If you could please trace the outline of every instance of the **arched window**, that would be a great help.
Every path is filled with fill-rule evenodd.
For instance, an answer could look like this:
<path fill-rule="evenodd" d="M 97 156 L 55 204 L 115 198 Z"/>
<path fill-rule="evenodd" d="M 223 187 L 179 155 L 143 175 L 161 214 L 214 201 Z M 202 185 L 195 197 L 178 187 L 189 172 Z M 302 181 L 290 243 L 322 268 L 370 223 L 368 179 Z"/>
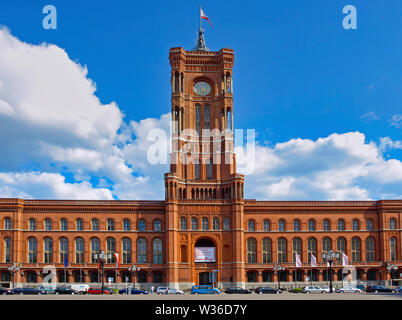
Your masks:
<path fill-rule="evenodd" d="M 267 238 L 264 238 L 262 242 L 262 255 L 263 263 L 268 263 L 272 262 L 272 248 L 271 239 Z"/>
<path fill-rule="evenodd" d="M 395 218 L 391 218 L 389 221 L 389 229 L 396 229 L 396 220 Z"/>
<path fill-rule="evenodd" d="M 278 231 L 280 232 L 284 232 L 285 230 L 285 221 L 281 219 L 280 221 L 279 219 L 278 227 Z"/>
<path fill-rule="evenodd" d="M 201 134 L 201 105 L 197 104 L 195 106 L 195 125 L 196 131 L 199 137 Z"/>
<path fill-rule="evenodd" d="M 293 228 L 295 232 L 299 232 L 300 230 L 300 220 L 296 219 L 293 221 Z"/>
<path fill-rule="evenodd" d="M 96 218 L 92 219 L 92 230 L 94 231 L 98 231 L 99 229 L 99 223 L 98 219 L 94 219 Z"/>
<path fill-rule="evenodd" d="M 343 231 L 345 230 L 344 221 L 343 219 L 339 219 L 338 222 L 338 231 Z"/>
<path fill-rule="evenodd" d="M 219 230 L 219 218 L 215 217 L 213 219 L 213 230 Z"/>
<path fill-rule="evenodd" d="M 204 129 L 208 129 L 209 131 L 210 127 L 210 108 L 209 104 L 206 104 L 204 107 Z"/>
<path fill-rule="evenodd" d="M 153 241 L 153 263 L 156 264 L 161 264 L 163 263 L 162 258 L 162 240 L 159 238 L 155 238 Z"/>
<path fill-rule="evenodd" d="M 375 253 L 374 238 L 372 237 L 368 237 L 366 240 L 366 261 L 375 261 Z"/>
<path fill-rule="evenodd" d="M 311 231 L 315 231 L 315 220 L 311 219 L 308 221 L 308 230 Z"/>
<path fill-rule="evenodd" d="M 100 251 L 100 242 L 98 238 L 92 238 L 91 241 L 91 262 L 94 263 L 98 262 L 97 256 L 96 256 Z"/>
<path fill-rule="evenodd" d="M 106 241 L 106 254 L 108 257 L 107 259 L 107 263 L 115 263 L 116 259 L 115 260 L 116 246 L 116 242 L 114 238 L 107 238 Z"/>
<path fill-rule="evenodd" d="M 227 217 L 223 219 L 223 230 L 228 231 L 226 230 L 230 230 L 230 218 L 227 218 Z"/>
<path fill-rule="evenodd" d="M 255 224 L 254 220 L 248 220 L 248 231 L 254 232 L 255 230 Z"/>
<path fill-rule="evenodd" d="M 161 231 L 161 220 L 158 219 L 154 221 L 154 227 L 153 225 L 154 231 Z"/>
<path fill-rule="evenodd" d="M 202 230 L 206 231 L 207 229 L 208 231 L 208 225 L 209 223 L 208 218 L 204 217 L 202 219 Z"/>
<path fill-rule="evenodd" d="M 30 218 L 32 219 L 29 219 L 29 230 L 31 231 L 35 231 L 36 229 L 36 220 L 34 218 Z"/>
<path fill-rule="evenodd" d="M 146 227 L 146 224 L 144 219 L 140 219 L 138 222 L 138 230 L 141 231 L 145 231 Z"/>
<path fill-rule="evenodd" d="M 62 231 L 66 231 L 68 230 L 68 226 L 67 221 L 66 219 L 61 219 L 60 222 L 60 230 Z"/>
<path fill-rule="evenodd" d="M 132 263 L 131 248 L 131 240 L 128 238 L 123 238 L 122 241 L 122 263 L 125 264 Z"/>
<path fill-rule="evenodd" d="M 292 243 L 293 251 L 292 255 L 293 257 L 293 262 L 296 262 L 296 252 L 300 257 L 301 255 L 301 239 L 299 238 L 294 238 Z"/>
<path fill-rule="evenodd" d="M 322 250 L 323 254 L 324 252 L 326 253 L 332 250 L 332 242 L 330 238 L 329 237 L 325 237 L 324 239 L 323 237 L 322 244 Z"/>
<path fill-rule="evenodd" d="M 108 219 L 107 222 L 107 230 L 110 231 L 114 231 L 115 229 L 115 223 L 113 219 Z"/>
<path fill-rule="evenodd" d="M 352 238 L 352 262 L 356 262 L 361 261 L 360 258 L 360 239 L 356 237 Z"/>
<path fill-rule="evenodd" d="M 81 219 L 76 219 L 76 230 L 78 231 L 82 231 L 83 229 L 83 220 Z"/>
<path fill-rule="evenodd" d="M 47 237 L 47 238 L 44 239 L 44 263 L 53 263 L 53 243 L 52 239 Z"/>
<path fill-rule="evenodd" d="M 270 230 L 270 221 L 268 220 L 264 220 L 263 223 L 263 231 L 265 232 L 269 232 Z"/>
<path fill-rule="evenodd" d="M 4 241 L 4 262 L 7 263 L 11 262 L 11 242 L 10 238 L 5 238 Z"/>
<path fill-rule="evenodd" d="M 191 220 L 191 229 L 193 230 L 197 230 L 198 228 L 198 219 L 196 217 L 192 217 Z"/>
<path fill-rule="evenodd" d="M 142 238 L 139 238 L 137 241 L 137 263 L 141 264 L 142 263 L 146 263 L 147 261 L 147 244 L 146 239 Z"/>
<path fill-rule="evenodd" d="M 60 246 L 59 253 L 59 259 L 60 263 L 64 263 L 66 260 L 68 256 L 68 240 L 65 238 L 61 238 L 59 242 L 59 248 Z"/>
<path fill-rule="evenodd" d="M 180 229 L 184 231 L 185 230 L 187 230 L 187 221 L 185 217 L 181 217 L 180 220 Z"/>
<path fill-rule="evenodd" d="M 52 221 L 49 219 L 45 219 L 44 224 L 44 229 L 47 231 L 51 231 L 52 229 Z"/>
<path fill-rule="evenodd" d="M 366 222 L 366 230 L 369 231 L 373 231 L 373 221 L 372 219 L 368 219 Z"/>
<path fill-rule="evenodd" d="M 391 237 L 389 241 L 390 245 L 390 260 L 393 261 L 397 260 L 397 259 L 396 252 L 397 254 L 396 245 L 396 239 L 393 237 Z"/>
<path fill-rule="evenodd" d="M 346 242 L 345 238 L 341 237 L 340 236 L 337 240 L 337 251 L 344 253 L 346 253 Z M 342 254 L 338 260 L 339 261 L 337 262 L 342 261 Z"/>
<path fill-rule="evenodd" d="M 34 238 L 29 238 L 28 241 L 28 263 L 37 263 L 37 240 Z"/>
<path fill-rule="evenodd" d="M 247 263 L 256 263 L 256 240 L 253 238 L 249 238 L 247 241 Z"/>
<path fill-rule="evenodd" d="M 11 218 L 5 218 L 4 221 L 4 229 L 7 230 L 11 230 L 12 226 L 11 222 Z"/>
<path fill-rule="evenodd" d="M 323 222 L 323 230 L 326 231 L 330 231 L 330 221 L 327 219 L 326 218 Z"/>
<path fill-rule="evenodd" d="M 126 231 L 130 231 L 131 229 L 131 224 L 129 219 L 124 219 L 123 222 L 123 230 Z"/>
<path fill-rule="evenodd" d="M 359 220 L 355 219 L 352 221 L 352 227 L 353 231 L 358 231 L 359 229 Z"/>
<path fill-rule="evenodd" d="M 77 238 L 75 241 L 75 262 L 78 263 L 84 263 L 84 240 L 81 238 Z"/>
<path fill-rule="evenodd" d="M 287 262 L 287 240 L 284 238 L 279 238 L 277 243 L 278 247 L 278 261 L 279 263 L 283 262 Z"/>
<path fill-rule="evenodd" d="M 308 258 L 308 262 L 311 262 L 311 255 L 314 255 L 315 258 L 317 258 L 317 246 L 316 239 L 314 238 L 309 238 L 307 242 L 308 252 L 307 250 Z"/>

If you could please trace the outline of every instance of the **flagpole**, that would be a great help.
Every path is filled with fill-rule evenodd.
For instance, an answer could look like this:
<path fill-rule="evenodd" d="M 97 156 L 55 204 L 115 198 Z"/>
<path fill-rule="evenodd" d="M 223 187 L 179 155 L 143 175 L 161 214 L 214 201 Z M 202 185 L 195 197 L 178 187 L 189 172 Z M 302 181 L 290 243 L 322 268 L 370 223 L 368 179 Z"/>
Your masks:
<path fill-rule="evenodd" d="M 311 271 L 310 276 L 310 281 L 312 287 L 313 285 L 312 280 L 313 276 L 312 261 L 312 254 L 310 251 L 310 267 Z"/>
<path fill-rule="evenodd" d="M 201 6 L 200 4 L 200 9 L 199 13 L 200 17 L 200 32 L 202 30 L 202 26 L 201 13 Z"/>

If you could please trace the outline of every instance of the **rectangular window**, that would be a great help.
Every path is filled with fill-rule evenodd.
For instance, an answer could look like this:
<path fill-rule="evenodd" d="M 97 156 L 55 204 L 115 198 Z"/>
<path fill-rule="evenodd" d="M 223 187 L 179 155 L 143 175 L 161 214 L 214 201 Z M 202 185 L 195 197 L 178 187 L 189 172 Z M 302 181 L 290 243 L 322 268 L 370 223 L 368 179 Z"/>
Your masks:
<path fill-rule="evenodd" d="M 200 165 L 199 163 L 195 163 L 194 166 L 194 175 L 195 179 L 200 179 Z"/>
<path fill-rule="evenodd" d="M 212 171 L 213 165 L 211 161 L 209 161 L 211 162 L 206 164 L 207 174 L 207 179 L 212 179 L 213 177 L 213 172 L 212 174 L 213 169 Z"/>
<path fill-rule="evenodd" d="M 201 110 L 200 105 L 196 105 L 195 110 L 195 119 L 196 131 L 199 137 L 201 134 Z"/>

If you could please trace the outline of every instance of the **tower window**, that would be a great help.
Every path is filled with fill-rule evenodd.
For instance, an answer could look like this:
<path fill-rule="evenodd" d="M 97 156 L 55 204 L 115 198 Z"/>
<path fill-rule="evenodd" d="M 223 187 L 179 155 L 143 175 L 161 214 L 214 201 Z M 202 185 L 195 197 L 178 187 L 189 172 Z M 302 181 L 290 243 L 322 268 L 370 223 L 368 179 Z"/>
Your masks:
<path fill-rule="evenodd" d="M 205 105 L 204 110 L 204 129 L 208 129 L 209 131 L 210 127 L 210 107 L 209 105 Z"/>
<path fill-rule="evenodd" d="M 212 171 L 213 165 L 211 161 L 209 162 L 211 163 L 207 163 L 206 166 L 207 179 L 212 179 L 213 177 L 213 172 L 212 174 L 213 169 Z"/>
<path fill-rule="evenodd" d="M 195 163 L 194 166 L 194 175 L 195 179 L 200 179 L 200 165 L 199 163 Z"/>
<path fill-rule="evenodd" d="M 198 104 L 196 104 L 195 111 L 195 119 L 196 131 L 199 136 L 200 136 L 201 132 L 201 106 Z"/>

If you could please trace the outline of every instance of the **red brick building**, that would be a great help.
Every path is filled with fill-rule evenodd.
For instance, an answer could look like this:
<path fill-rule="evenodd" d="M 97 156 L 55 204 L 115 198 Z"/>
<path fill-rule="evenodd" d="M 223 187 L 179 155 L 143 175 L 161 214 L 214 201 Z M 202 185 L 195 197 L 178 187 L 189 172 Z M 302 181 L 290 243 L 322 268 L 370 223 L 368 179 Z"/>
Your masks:
<path fill-rule="evenodd" d="M 260 201 L 243 199 L 244 176 L 236 172 L 236 161 L 233 149 L 233 75 L 234 51 L 228 47 L 216 52 L 206 50 L 201 31 L 197 47 L 189 52 L 180 47 L 170 49 L 172 96 L 173 151 L 171 157 L 170 172 L 165 174 L 165 201 L 85 201 L 0 199 L 0 280 L 5 287 L 14 279 L 8 268 L 14 264 L 20 267 L 14 278 L 16 283 L 38 283 L 44 280 L 43 267 L 51 265 L 56 268 L 58 281 L 72 283 L 77 282 L 97 284 L 100 280 L 99 264 L 94 255 L 102 250 L 113 255 L 105 265 L 105 281 L 111 278 L 118 283 L 134 282 L 145 287 L 162 284 L 183 288 L 211 282 L 210 274 L 214 271 L 218 287 L 239 286 L 276 285 L 279 279 L 284 285 L 305 282 L 307 278 L 322 282 L 329 278 L 326 265 L 321 258 L 322 253 L 330 250 L 345 252 L 357 280 L 365 282 L 398 279 L 402 271 L 401 236 L 402 200 L 360 201 Z M 341 261 L 336 261 L 333 266 L 333 279 L 340 282 L 343 278 Z M 301 256 L 302 266 L 295 271 L 295 252 Z M 204 134 L 203 128 L 224 133 L 216 136 Z M 311 268 L 310 255 L 317 257 L 317 266 Z M 115 267 L 114 252 L 119 254 L 119 268 Z M 134 273 L 131 268 L 133 264 L 141 269 Z M 283 270 L 277 271 L 279 264 Z"/>

